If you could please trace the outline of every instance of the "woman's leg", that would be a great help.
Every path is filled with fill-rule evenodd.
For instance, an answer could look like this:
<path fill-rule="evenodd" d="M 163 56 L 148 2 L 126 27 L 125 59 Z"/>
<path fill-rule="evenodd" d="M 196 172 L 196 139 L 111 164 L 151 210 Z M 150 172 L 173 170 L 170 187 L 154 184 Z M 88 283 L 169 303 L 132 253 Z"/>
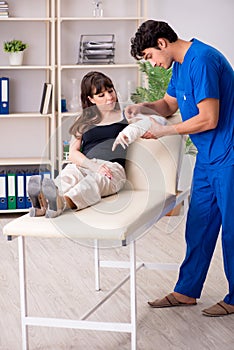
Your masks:
<path fill-rule="evenodd" d="M 59 191 L 65 195 L 68 191 L 79 183 L 86 175 L 83 171 L 74 164 L 67 164 L 64 169 L 62 169 L 60 173 L 56 178 L 54 181 L 56 186 L 58 187 Z"/>
<path fill-rule="evenodd" d="M 97 173 L 85 169 L 84 172 L 87 174 L 75 186 L 70 188 L 71 189 L 63 194 L 71 199 L 71 200 L 76 206 L 78 210 L 82 209 L 100 202 L 101 198 L 115 193 L 119 191 L 123 187 L 126 180 L 126 176 L 123 167 L 116 163 L 108 162 L 108 167 L 110 167 L 112 171 L 113 175 L 112 179 Z M 100 164 L 103 163 L 100 159 Z"/>
<path fill-rule="evenodd" d="M 69 190 L 77 186 L 78 183 L 84 179 L 85 175 L 76 165 L 72 164 L 68 164 L 61 172 L 57 178 L 53 181 L 52 179 L 44 179 L 42 185 L 42 190 L 45 197 L 48 203 L 48 207 L 46 211 L 46 218 L 53 218 L 58 216 L 62 214 L 65 209 L 76 209 L 76 204 L 66 194 Z"/>

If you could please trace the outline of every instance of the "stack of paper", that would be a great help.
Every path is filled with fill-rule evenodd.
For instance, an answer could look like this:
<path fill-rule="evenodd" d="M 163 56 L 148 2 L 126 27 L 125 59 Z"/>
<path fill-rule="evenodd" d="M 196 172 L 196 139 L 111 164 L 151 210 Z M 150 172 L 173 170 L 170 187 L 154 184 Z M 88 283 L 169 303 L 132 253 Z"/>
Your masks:
<path fill-rule="evenodd" d="M 0 1 L 0 17 L 9 17 L 9 7 L 7 2 L 5 1 Z"/>
<path fill-rule="evenodd" d="M 115 51 L 115 47 L 114 34 L 104 34 L 102 35 L 81 35 L 79 53 L 78 64 L 107 64 L 114 63 Z"/>

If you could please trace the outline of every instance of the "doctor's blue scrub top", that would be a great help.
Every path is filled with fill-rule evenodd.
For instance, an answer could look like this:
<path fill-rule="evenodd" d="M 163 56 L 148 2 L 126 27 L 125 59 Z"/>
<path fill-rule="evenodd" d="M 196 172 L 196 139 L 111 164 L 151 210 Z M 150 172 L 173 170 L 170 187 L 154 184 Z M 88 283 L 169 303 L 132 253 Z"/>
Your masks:
<path fill-rule="evenodd" d="M 182 64 L 174 61 L 172 72 L 172 77 L 167 90 L 168 94 L 177 99 L 178 104 L 183 121 L 187 120 L 199 113 L 197 104 L 207 98 L 212 98 L 219 99 L 220 107 L 218 126 L 214 129 L 190 135 L 191 138 L 198 150 L 197 161 L 205 165 L 216 167 L 234 165 L 234 71 L 227 59 L 216 49 L 196 39 L 192 39 L 192 43 L 185 56 Z"/>

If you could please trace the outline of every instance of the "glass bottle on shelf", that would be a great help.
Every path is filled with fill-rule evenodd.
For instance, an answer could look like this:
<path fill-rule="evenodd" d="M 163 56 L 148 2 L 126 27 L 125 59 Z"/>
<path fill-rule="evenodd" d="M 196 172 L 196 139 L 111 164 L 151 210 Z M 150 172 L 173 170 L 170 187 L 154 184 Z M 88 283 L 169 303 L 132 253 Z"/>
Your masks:
<path fill-rule="evenodd" d="M 103 16 L 103 12 L 102 3 L 100 0 L 95 0 L 94 2 L 93 0 L 94 7 L 93 12 L 93 16 L 96 17 L 101 17 Z"/>
<path fill-rule="evenodd" d="M 122 104 L 122 109 L 123 109 L 127 106 L 133 104 L 133 100 L 132 102 L 131 97 L 135 90 L 135 83 L 132 81 L 127 81 L 127 95 L 124 99 L 124 100 Z"/>
<path fill-rule="evenodd" d="M 71 112 L 78 112 L 80 107 L 80 104 L 78 92 L 78 79 L 74 78 L 71 79 L 72 87 L 72 96 L 70 100 L 68 102 L 68 111 Z"/>
<path fill-rule="evenodd" d="M 135 85 L 133 81 L 127 81 L 127 104 L 133 104 L 132 99 L 131 101 L 131 97 L 135 90 Z"/>

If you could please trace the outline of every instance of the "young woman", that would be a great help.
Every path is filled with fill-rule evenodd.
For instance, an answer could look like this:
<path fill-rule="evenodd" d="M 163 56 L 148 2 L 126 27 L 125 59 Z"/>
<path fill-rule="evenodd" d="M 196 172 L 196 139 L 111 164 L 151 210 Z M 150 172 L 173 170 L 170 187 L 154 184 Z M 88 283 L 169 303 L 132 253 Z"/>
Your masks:
<path fill-rule="evenodd" d="M 128 123 L 120 110 L 115 88 L 110 78 L 100 72 L 93 72 L 86 74 L 83 78 L 81 84 L 81 92 L 82 114 L 69 129 L 72 136 L 69 152 L 71 163 L 66 166 L 55 180 L 45 178 L 42 182 L 40 175 L 31 176 L 28 187 L 28 192 L 32 203 L 32 207 L 29 212 L 30 216 L 40 216 L 44 215 L 49 218 L 56 217 L 62 214 L 63 211 L 70 208 L 79 210 L 99 202 L 101 198 L 115 193 L 119 191 L 123 188 L 126 178 L 124 167 L 125 163 L 126 150 L 119 145 L 112 152 L 112 146 L 115 139 Z"/>

